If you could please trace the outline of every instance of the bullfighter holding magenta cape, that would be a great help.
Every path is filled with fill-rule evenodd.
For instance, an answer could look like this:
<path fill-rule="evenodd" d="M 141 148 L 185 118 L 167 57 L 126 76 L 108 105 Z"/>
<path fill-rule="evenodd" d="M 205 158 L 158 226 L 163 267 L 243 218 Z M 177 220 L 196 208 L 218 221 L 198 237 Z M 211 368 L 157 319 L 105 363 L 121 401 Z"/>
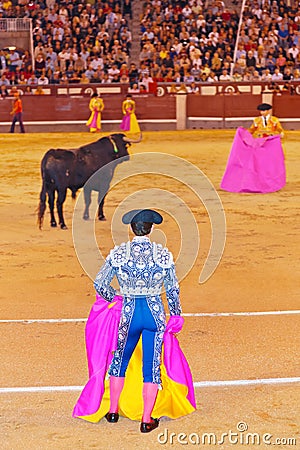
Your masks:
<path fill-rule="evenodd" d="M 96 301 L 91 310 L 86 326 L 86 345 L 89 373 L 89 379 L 76 404 L 73 413 L 73 417 L 80 418 L 93 423 L 99 422 L 105 415 L 109 409 L 110 402 L 109 383 L 107 379 L 107 372 L 113 357 L 113 353 L 117 346 L 117 337 L 122 305 L 122 297 L 115 296 L 113 302 L 109 303 L 97 294 Z M 182 327 L 183 318 L 179 316 L 171 316 L 167 324 L 163 340 L 163 355 L 161 367 L 162 389 L 158 393 L 153 413 L 155 417 L 167 416 L 173 419 L 186 415 L 194 411 L 196 407 L 192 377 L 188 364 L 175 335 Z M 121 395 L 119 405 L 119 414 L 132 420 L 140 420 L 143 410 L 142 387 L 143 383 L 141 365 L 142 348 L 139 342 L 130 361 L 126 374 L 124 388 Z"/>
<path fill-rule="evenodd" d="M 244 193 L 268 193 L 277 191 L 283 188 L 286 182 L 286 176 L 284 159 L 284 155 L 279 134 L 270 136 L 256 138 L 246 129 L 239 127 L 236 132 L 224 175 L 220 187 L 224 190 L 231 192 Z"/>
<path fill-rule="evenodd" d="M 123 101 L 122 106 L 123 118 L 120 127 L 123 131 L 127 131 L 131 133 L 140 133 L 140 129 L 135 113 L 135 101 L 131 98 L 131 94 L 127 94 L 126 99 Z"/>

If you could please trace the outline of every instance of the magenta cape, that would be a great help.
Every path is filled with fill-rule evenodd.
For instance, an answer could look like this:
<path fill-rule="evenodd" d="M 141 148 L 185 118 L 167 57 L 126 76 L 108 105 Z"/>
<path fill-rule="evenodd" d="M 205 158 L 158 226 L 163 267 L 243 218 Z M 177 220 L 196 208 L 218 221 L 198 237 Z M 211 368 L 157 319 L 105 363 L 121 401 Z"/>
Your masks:
<path fill-rule="evenodd" d="M 109 411 L 109 384 L 105 377 L 112 359 L 112 352 L 116 349 L 118 329 L 122 305 L 122 297 L 115 297 L 112 305 L 97 295 L 97 299 L 91 310 L 86 326 L 86 345 L 89 373 L 89 379 L 82 392 L 74 408 L 73 416 L 96 423 Z M 183 317 L 174 316 L 169 319 L 164 336 L 163 355 L 163 362 L 161 366 L 162 384 L 162 390 L 159 390 L 153 414 L 155 418 L 164 416 L 175 418 L 191 413 L 196 409 L 196 405 L 191 371 L 174 333 L 179 332 L 183 323 Z M 119 401 L 120 414 L 134 420 L 141 420 L 143 407 L 142 396 L 141 345 L 138 345 L 132 357 L 126 373 L 125 385 Z"/>
<path fill-rule="evenodd" d="M 124 115 L 121 123 L 120 128 L 124 131 L 129 131 L 130 129 L 130 114 L 128 113 Z"/>
<path fill-rule="evenodd" d="M 286 177 L 283 151 L 279 135 L 264 137 L 266 138 L 254 138 L 246 129 L 239 127 L 236 132 L 224 175 L 220 187 L 224 190 L 231 192 L 242 192 L 265 193 L 274 192 L 279 190 L 286 184 Z"/>

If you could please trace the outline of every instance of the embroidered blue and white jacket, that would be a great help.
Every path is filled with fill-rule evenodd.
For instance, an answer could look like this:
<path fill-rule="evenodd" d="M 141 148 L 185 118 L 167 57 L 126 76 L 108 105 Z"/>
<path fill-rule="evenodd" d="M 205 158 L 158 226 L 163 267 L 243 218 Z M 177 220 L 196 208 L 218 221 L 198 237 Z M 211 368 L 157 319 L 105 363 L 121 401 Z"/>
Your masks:
<path fill-rule="evenodd" d="M 135 296 L 145 296 L 153 299 L 161 294 L 163 286 L 165 287 L 169 310 L 171 315 L 181 315 L 181 308 L 179 296 L 179 287 L 172 255 L 168 249 L 160 245 L 150 241 L 149 237 L 143 236 L 141 237 L 137 236 L 132 240 L 115 247 L 110 253 L 95 280 L 94 285 L 97 292 L 108 301 L 112 301 L 117 292 L 111 285 L 111 281 L 115 275 L 118 280 L 121 294 L 126 302 L 126 298 L 130 299 Z"/>

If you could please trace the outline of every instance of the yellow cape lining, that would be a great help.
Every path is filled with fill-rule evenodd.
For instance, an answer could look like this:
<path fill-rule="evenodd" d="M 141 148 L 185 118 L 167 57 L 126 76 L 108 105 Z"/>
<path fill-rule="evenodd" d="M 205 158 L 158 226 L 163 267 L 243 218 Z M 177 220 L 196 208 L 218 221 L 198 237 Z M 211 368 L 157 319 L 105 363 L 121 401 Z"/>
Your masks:
<path fill-rule="evenodd" d="M 136 348 L 130 360 L 126 373 L 124 388 L 121 394 L 119 402 L 119 414 L 132 420 L 141 421 L 143 410 L 142 387 L 143 387 L 142 368 L 142 345 L 140 339 Z M 167 374 L 164 364 L 162 362 L 161 367 L 162 389 L 159 389 L 155 405 L 152 414 L 153 417 L 159 418 L 165 416 L 174 419 L 192 413 L 195 409 L 191 404 L 187 398 L 188 390 L 187 386 L 176 382 L 170 379 Z M 96 423 L 100 421 L 109 410 L 110 401 L 109 386 L 109 380 L 105 379 L 105 391 L 100 405 L 98 411 L 90 415 L 78 417 L 92 423 Z"/>

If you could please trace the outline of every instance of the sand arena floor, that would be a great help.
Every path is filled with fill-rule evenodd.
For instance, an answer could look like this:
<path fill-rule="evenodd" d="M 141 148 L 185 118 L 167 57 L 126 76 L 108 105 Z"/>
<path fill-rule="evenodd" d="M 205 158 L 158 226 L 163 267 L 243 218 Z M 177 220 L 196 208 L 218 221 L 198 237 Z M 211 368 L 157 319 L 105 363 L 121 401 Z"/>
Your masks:
<path fill-rule="evenodd" d="M 40 160 L 48 148 L 71 148 L 90 142 L 95 138 L 88 134 L 52 134 L 1 135 L 1 291 L 1 321 L 0 424 L 1 450 L 98 449 L 148 449 L 193 447 L 226 449 L 271 448 L 263 439 L 263 434 L 270 433 L 269 443 L 277 448 L 300 448 L 300 384 L 290 382 L 300 377 L 299 252 L 299 195 L 300 189 L 299 132 L 288 132 L 284 143 L 287 171 L 287 184 L 280 192 L 263 195 L 226 193 L 219 189 L 233 137 L 234 131 L 196 131 L 144 133 L 143 143 L 132 146 L 131 153 L 162 152 L 186 159 L 203 171 L 214 185 L 223 203 L 227 222 L 226 245 L 220 264 L 206 283 L 199 285 L 198 279 L 210 246 L 211 232 L 209 217 L 204 206 L 188 187 L 178 181 L 157 175 L 136 176 L 114 187 L 107 197 L 105 212 L 108 221 L 95 223 L 97 241 L 103 254 L 107 254 L 112 245 L 111 223 L 116 207 L 127 197 L 142 189 L 160 188 L 175 194 L 192 210 L 201 238 L 200 251 L 191 270 L 181 283 L 181 299 L 184 313 L 194 314 L 185 318 L 185 326 L 178 338 L 191 366 L 195 383 L 209 382 L 196 388 L 197 412 L 175 421 L 162 420 L 159 428 L 148 435 L 140 435 L 138 423 L 122 418 L 117 425 L 101 421 L 97 426 L 73 419 L 71 413 L 80 391 L 67 391 L 68 386 L 82 386 L 88 378 L 84 343 L 84 321 L 64 322 L 43 322 L 42 319 L 85 319 L 94 301 L 93 285 L 78 261 L 73 243 L 71 227 L 74 203 L 69 192 L 65 205 L 65 217 L 69 230 L 50 229 L 47 209 L 43 231 L 37 229 L 35 212 L 41 187 Z M 160 228 L 166 237 L 168 246 L 177 256 L 181 237 L 177 222 L 169 214 Z M 196 435 L 201 438 L 204 433 L 214 433 L 218 442 L 214 445 L 196 445 Z M 267 383 L 226 385 L 225 381 L 265 379 Z M 280 314 L 214 315 L 209 313 L 267 312 L 286 311 Z M 227 437 L 221 444 L 221 433 L 229 433 L 238 432 L 238 444 Z M 257 433 L 256 442 L 247 444 L 243 440 L 247 433 Z M 33 387 L 33 392 L 7 392 L 12 387 L 19 388 Z M 62 392 L 37 390 L 55 386 L 66 387 Z M 247 423 L 248 431 L 242 431 L 240 422 Z M 161 212 L 168 207 L 162 203 Z M 35 318 L 38 322 L 26 322 Z"/>

